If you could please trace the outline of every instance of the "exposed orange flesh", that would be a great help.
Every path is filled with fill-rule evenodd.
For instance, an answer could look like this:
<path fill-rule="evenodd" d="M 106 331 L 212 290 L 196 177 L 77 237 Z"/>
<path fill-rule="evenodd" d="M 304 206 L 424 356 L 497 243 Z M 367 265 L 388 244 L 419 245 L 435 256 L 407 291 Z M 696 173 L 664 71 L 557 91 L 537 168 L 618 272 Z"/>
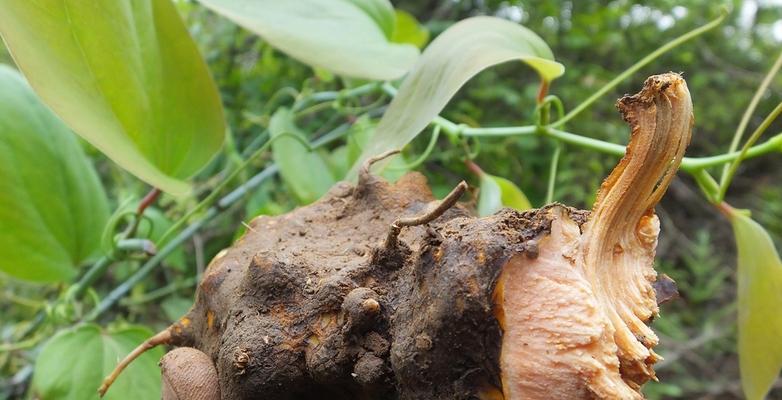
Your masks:
<path fill-rule="evenodd" d="M 504 266 L 495 290 L 496 316 L 503 330 L 500 361 L 505 400 L 566 399 L 641 399 L 640 386 L 654 377 L 653 364 L 661 358 L 652 349 L 659 341 L 647 323 L 659 312 L 652 284 L 657 276 L 653 266 L 659 226 L 654 210 L 678 168 L 691 137 L 692 105 L 686 84 L 679 74 L 669 73 L 648 78 L 641 93 L 620 99 L 618 107 L 633 131 L 625 156 L 601 186 L 593 211 L 587 223 L 580 227 L 570 219 L 564 208 L 552 208 L 552 226 L 549 234 L 540 239 L 539 256 L 533 260 L 521 255 L 513 258 Z"/>

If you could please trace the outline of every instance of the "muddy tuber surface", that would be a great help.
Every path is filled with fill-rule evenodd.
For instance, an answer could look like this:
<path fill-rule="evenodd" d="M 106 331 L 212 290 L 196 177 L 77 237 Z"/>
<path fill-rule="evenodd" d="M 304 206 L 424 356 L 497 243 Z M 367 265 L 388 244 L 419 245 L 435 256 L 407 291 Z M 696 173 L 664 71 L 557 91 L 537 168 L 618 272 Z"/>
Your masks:
<path fill-rule="evenodd" d="M 692 111 L 687 85 L 677 73 L 650 77 L 639 94 L 622 98 L 617 105 L 633 130 L 627 154 L 603 184 L 592 212 L 555 204 L 524 212 L 507 209 L 479 219 L 466 207 L 436 202 L 422 175 L 412 172 L 393 184 L 363 172 L 357 185 L 339 183 L 318 202 L 277 217 L 260 216 L 250 223 L 248 232 L 230 248 L 218 253 L 207 269 L 190 312 L 141 348 L 163 343 L 180 347 L 162 359 L 165 399 L 201 398 L 206 400 L 227 399 L 641 399 L 640 386 L 654 377 L 653 364 L 660 359 L 652 350 L 658 339 L 647 324 L 659 313 L 655 285 L 664 288 L 663 298 L 671 296 L 671 281 L 658 278 L 652 266 L 659 225 L 653 210 L 674 175 L 691 135 Z M 453 202 L 464 190 L 457 188 L 447 201 Z M 204 382 L 213 391 L 191 390 Z"/>

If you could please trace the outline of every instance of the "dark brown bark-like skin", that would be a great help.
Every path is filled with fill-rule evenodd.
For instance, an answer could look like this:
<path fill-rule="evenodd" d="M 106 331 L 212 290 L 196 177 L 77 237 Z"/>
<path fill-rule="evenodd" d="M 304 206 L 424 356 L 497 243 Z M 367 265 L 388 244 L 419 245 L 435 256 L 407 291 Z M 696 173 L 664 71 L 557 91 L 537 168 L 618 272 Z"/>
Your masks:
<path fill-rule="evenodd" d="M 492 292 L 502 266 L 514 255 L 536 256 L 536 240 L 549 232 L 548 208 L 523 212 L 505 210 L 486 218 L 473 218 L 467 210 L 457 205 L 428 225 L 403 228 L 397 244 L 391 248 L 382 247 L 393 220 L 421 214 L 433 205 L 433 197 L 422 175 L 412 172 L 393 185 L 372 176 L 357 188 L 342 182 L 316 203 L 279 217 L 260 217 L 251 222 L 248 234 L 213 260 L 198 290 L 196 302 L 192 310 L 172 327 L 174 345 L 196 347 L 211 357 L 217 367 L 223 399 L 478 399 L 488 399 L 501 394 L 499 359 L 501 331 L 492 310 Z M 583 224 L 587 212 L 566 208 L 573 219 Z"/>

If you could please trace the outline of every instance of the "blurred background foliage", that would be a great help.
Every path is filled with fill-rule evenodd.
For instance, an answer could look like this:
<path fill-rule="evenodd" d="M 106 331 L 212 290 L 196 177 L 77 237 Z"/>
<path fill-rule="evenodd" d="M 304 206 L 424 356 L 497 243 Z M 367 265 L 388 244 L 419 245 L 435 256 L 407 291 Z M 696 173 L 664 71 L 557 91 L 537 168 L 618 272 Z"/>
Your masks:
<path fill-rule="evenodd" d="M 650 398 L 719 399 L 741 398 L 735 343 L 735 251 L 729 224 L 701 197 L 694 182 L 679 175 L 658 210 L 663 225 L 659 248 L 659 269 L 678 281 L 682 298 L 666 306 L 655 325 L 661 337 L 660 353 L 665 357 L 657 369 L 661 383 L 650 383 L 645 391 Z M 631 1 L 582 1 L 398 0 L 393 5 L 414 15 L 435 36 L 457 20 L 476 15 L 495 15 L 519 22 L 541 36 L 568 70 L 549 90 L 562 99 L 567 109 L 583 100 L 627 67 L 672 38 L 714 19 L 719 14 L 718 3 L 706 0 L 677 1 L 659 0 L 637 4 Z M 732 1 L 732 14 L 720 27 L 668 53 L 635 74 L 566 126 L 571 132 L 624 144 L 629 133 L 613 104 L 623 94 L 636 92 L 646 76 L 667 71 L 682 72 L 687 80 L 695 105 L 696 127 L 688 156 L 711 155 L 725 152 L 742 113 L 782 44 L 782 2 L 771 0 Z M 260 38 L 192 2 L 176 2 L 220 89 L 231 134 L 224 150 L 200 175 L 196 188 L 211 188 L 229 166 L 234 165 L 268 127 L 273 112 L 280 106 L 291 106 L 293 90 L 304 93 L 337 90 L 356 82 L 348 82 L 290 59 L 263 42 Z M 260 214 L 281 214 L 298 205 L 296 198 L 276 176 L 207 226 L 146 280 L 136 286 L 108 321 L 118 318 L 160 329 L 184 313 L 192 302 L 195 285 L 208 260 L 242 233 L 242 223 Z M 476 126 L 526 125 L 532 123 L 537 80 L 516 62 L 487 70 L 471 80 L 449 104 L 443 115 L 453 121 Z M 474 161 L 487 173 L 512 180 L 523 190 L 535 206 L 541 205 L 545 196 L 549 164 L 554 145 L 538 137 L 508 137 L 469 142 L 472 151 L 480 151 Z M 380 116 L 388 99 L 376 94 L 355 99 L 325 103 L 301 114 L 295 123 L 312 139 L 347 124 L 349 135 L 320 151 L 334 171 L 345 171 L 344 154 L 351 151 L 351 141 L 361 140 L 361 131 Z M 735 206 L 753 208 L 755 218 L 769 230 L 779 249 L 782 243 L 782 157 L 769 156 L 744 163 L 726 199 Z M 616 162 L 616 158 L 568 146 L 564 147 L 554 199 L 581 208 L 590 207 L 599 184 Z M 25 284 L 0 275 L 0 344 L 28 326 L 32 315 L 58 294 L 62 287 Z M 23 398 L 38 343 L 54 330 L 57 315 L 70 315 L 81 310 L 51 309 L 54 320 L 35 337 L 12 348 L 0 346 L 0 398 Z M 431 156 L 419 167 L 440 197 L 464 177 L 477 186 L 478 179 L 464 164 L 465 149 L 441 135 Z M 124 199 L 141 197 L 149 188 L 86 145 L 116 208 Z M 96 287 L 96 292 L 109 291 L 138 267 L 139 261 L 131 259 L 115 265 Z M 167 216 L 192 207 L 196 200 L 181 202 L 166 196 L 158 204 L 158 225 L 165 225 Z M 770 98 L 782 98 L 782 77 L 777 77 L 755 114 L 759 120 L 776 104 Z M 422 134 L 404 152 L 410 161 L 425 149 L 430 135 Z M 98 295 L 94 294 L 72 308 L 90 308 Z M 256 171 L 272 159 L 269 153 L 254 162 Z M 13 64 L 6 51 L 0 48 L 0 63 Z M 782 398 L 781 383 L 769 398 Z M 250 176 L 248 171 L 237 178 L 237 184 Z M 355 119 L 367 110 L 372 118 Z M 771 133 L 782 128 L 778 121 Z"/>

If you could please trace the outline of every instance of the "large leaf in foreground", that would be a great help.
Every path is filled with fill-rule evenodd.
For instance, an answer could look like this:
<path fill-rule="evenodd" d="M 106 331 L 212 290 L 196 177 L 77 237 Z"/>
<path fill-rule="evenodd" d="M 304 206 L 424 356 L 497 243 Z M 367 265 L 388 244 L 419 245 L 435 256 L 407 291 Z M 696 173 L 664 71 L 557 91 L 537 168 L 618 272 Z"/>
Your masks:
<path fill-rule="evenodd" d="M 389 39 L 393 31 L 394 23 L 393 9 L 387 0 L 199 0 L 202 4 L 259 35 L 273 46 L 302 62 L 350 77 L 383 80 L 398 78 L 410 69 L 418 57 L 418 50 L 412 45 L 391 43 Z"/>
<path fill-rule="evenodd" d="M 738 346 L 742 387 L 748 400 L 758 400 L 763 399 L 779 375 L 782 364 L 782 303 L 782 263 L 771 239 L 765 229 L 742 211 L 730 209 L 729 214 L 734 231 L 738 250 L 738 321 L 739 341 Z"/>
<path fill-rule="evenodd" d="M 47 342 L 37 357 L 32 385 L 32 391 L 35 398 L 66 400 L 95 400 L 99 398 L 97 390 L 103 378 L 113 370 L 118 361 L 134 349 L 139 344 L 152 335 L 152 331 L 142 327 L 130 327 L 105 333 L 98 325 L 88 324 L 59 332 Z M 161 390 L 161 377 L 157 364 L 163 353 L 163 349 L 157 348 L 148 351 L 135 360 L 115 382 L 104 398 L 106 400 L 159 399 Z"/>
<path fill-rule="evenodd" d="M 391 38 L 395 29 L 395 11 L 393 6 L 389 0 L 346 0 L 358 7 L 374 20 L 374 21 L 384 34 L 386 38 Z M 335 3 L 333 0 L 331 3 Z"/>
<path fill-rule="evenodd" d="M 512 22 L 494 17 L 475 17 L 458 22 L 439 36 L 427 47 L 417 63 L 406 78 L 378 126 L 375 136 L 353 168 L 354 174 L 358 166 L 369 157 L 394 149 L 399 149 L 409 142 L 427 126 L 441 111 L 462 85 L 479 72 L 494 65 L 514 60 L 521 60 L 536 70 L 544 81 L 549 81 L 561 75 L 565 68 L 555 61 L 549 47 L 533 32 Z"/>
<path fill-rule="evenodd" d="M 181 181 L 191 176 L 204 166 L 220 148 L 224 135 L 223 113 L 217 90 L 203 61 L 171 1 L 155 0 L 120 1 L 86 0 L 0 0 L 0 32 L 18 65 L 40 97 L 76 132 L 124 168 L 150 184 L 173 194 L 185 194 L 189 186 Z"/>
<path fill-rule="evenodd" d="M 108 218 L 108 208 L 106 196 L 93 168 L 85 156 L 76 138 L 60 120 L 43 105 L 20 75 L 13 69 L 0 64 L 0 157 L 0 270 L 18 278 L 42 282 L 64 281 L 72 278 L 76 272 L 75 268 L 98 250 L 102 230 Z"/>

